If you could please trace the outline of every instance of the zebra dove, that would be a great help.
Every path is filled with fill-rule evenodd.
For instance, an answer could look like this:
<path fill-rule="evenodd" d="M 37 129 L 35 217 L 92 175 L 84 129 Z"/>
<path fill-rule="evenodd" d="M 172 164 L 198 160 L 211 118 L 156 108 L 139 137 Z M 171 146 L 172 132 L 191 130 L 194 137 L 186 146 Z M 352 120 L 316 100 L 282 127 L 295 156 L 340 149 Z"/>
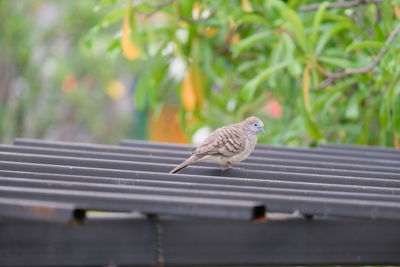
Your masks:
<path fill-rule="evenodd" d="M 232 168 L 232 164 L 239 162 L 247 158 L 253 150 L 257 141 L 257 135 L 260 131 L 265 132 L 263 128 L 264 127 L 263 123 L 259 118 L 252 116 L 242 122 L 226 126 L 219 128 L 212 132 L 198 148 L 194 151 L 190 157 L 173 169 L 170 173 L 175 173 L 181 170 L 191 164 L 203 160 L 211 160 L 223 165 L 223 171 Z"/>

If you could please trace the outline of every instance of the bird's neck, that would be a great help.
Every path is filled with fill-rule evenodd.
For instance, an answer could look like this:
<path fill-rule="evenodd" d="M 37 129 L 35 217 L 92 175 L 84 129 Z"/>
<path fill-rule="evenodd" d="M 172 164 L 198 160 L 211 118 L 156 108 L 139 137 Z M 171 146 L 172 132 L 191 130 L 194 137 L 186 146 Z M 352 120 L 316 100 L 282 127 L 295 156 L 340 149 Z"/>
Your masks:
<path fill-rule="evenodd" d="M 247 139 L 252 142 L 256 142 L 257 140 L 258 135 L 257 132 L 250 129 L 246 127 L 245 126 L 244 130 L 246 134 Z"/>
<path fill-rule="evenodd" d="M 253 137 L 257 139 L 258 132 L 253 130 L 252 129 L 248 127 L 244 127 L 244 131 L 248 134 L 246 135 L 255 136 Z"/>

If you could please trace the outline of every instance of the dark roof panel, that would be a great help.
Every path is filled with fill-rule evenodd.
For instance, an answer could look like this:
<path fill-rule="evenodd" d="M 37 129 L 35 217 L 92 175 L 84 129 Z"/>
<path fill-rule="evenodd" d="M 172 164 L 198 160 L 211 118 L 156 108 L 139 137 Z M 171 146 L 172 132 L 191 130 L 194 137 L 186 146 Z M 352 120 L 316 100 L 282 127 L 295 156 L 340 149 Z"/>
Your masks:
<path fill-rule="evenodd" d="M 171 169 L 190 155 L 194 146 L 127 140 L 122 141 L 120 146 L 114 146 L 29 139 L 15 139 L 14 145 L 0 145 L 0 191 L 9 198 L 42 201 L 64 202 L 69 203 L 82 210 L 89 209 L 113 211 L 138 211 L 149 214 L 168 214 L 172 215 L 251 220 L 259 218 L 265 207 L 269 212 L 300 213 L 309 216 L 368 218 L 373 219 L 400 219 L 400 155 L 394 150 L 364 151 L 343 149 L 339 146 L 316 148 L 298 148 L 258 145 L 252 155 L 239 165 L 242 169 L 222 172 L 219 166 L 211 162 L 201 162 L 188 167 L 178 174 L 168 174 Z"/>

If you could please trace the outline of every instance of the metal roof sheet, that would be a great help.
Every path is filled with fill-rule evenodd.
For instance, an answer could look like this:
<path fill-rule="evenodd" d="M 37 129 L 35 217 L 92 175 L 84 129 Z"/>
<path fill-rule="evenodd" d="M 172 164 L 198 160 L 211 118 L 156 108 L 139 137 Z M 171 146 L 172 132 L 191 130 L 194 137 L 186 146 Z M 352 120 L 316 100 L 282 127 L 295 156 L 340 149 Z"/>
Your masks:
<path fill-rule="evenodd" d="M 400 152 L 395 150 L 367 150 L 356 147 L 326 146 L 314 148 L 298 148 L 258 145 L 252 155 L 239 165 L 242 169 L 222 172 L 219 166 L 211 162 L 201 162 L 188 167 L 178 174 L 168 174 L 170 170 L 188 156 L 194 147 L 189 145 L 184 145 L 127 140 L 123 140 L 120 146 L 115 146 L 29 139 L 15 139 L 14 145 L 0 145 L 0 191 L 2 195 L 12 198 L 73 203 L 77 209 L 89 209 L 113 211 L 137 211 L 153 214 L 164 214 L 252 220 L 262 217 L 265 206 L 268 212 L 300 213 L 309 216 L 330 216 L 377 219 L 400 219 Z"/>

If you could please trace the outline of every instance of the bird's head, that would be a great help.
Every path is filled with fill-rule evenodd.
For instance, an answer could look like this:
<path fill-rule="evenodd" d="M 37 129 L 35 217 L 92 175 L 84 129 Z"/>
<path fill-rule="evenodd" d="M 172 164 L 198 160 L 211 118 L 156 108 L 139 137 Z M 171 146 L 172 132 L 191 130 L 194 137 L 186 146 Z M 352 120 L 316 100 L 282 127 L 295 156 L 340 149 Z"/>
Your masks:
<path fill-rule="evenodd" d="M 265 133 L 264 126 L 263 122 L 258 118 L 253 116 L 250 117 L 243 121 L 244 126 L 251 132 L 255 134 L 261 132 Z"/>

